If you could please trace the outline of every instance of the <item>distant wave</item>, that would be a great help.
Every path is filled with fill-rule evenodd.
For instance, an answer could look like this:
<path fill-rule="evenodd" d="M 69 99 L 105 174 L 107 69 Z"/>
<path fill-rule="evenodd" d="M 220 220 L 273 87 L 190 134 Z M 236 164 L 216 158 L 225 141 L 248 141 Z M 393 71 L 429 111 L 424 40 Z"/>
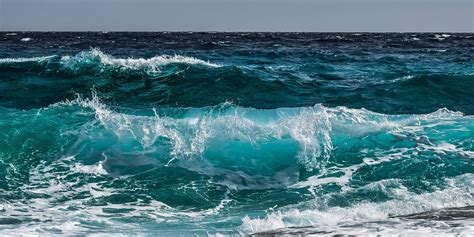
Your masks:
<path fill-rule="evenodd" d="M 164 55 L 153 57 L 148 59 L 140 58 L 116 58 L 106 54 L 101 51 L 97 49 L 93 49 L 90 51 L 82 52 L 74 56 L 65 56 L 61 58 L 61 62 L 65 67 L 73 69 L 80 68 L 84 62 L 85 63 L 92 61 L 98 61 L 102 65 L 109 65 L 115 67 L 137 70 L 143 69 L 153 71 L 151 72 L 159 71 L 159 66 L 170 64 L 185 64 L 192 65 L 196 64 L 201 65 L 212 67 L 219 67 L 220 65 L 204 61 L 200 59 L 178 55 L 171 56 L 169 55 Z"/>
<path fill-rule="evenodd" d="M 78 93 L 87 93 L 94 87 L 101 96 L 106 93 L 109 100 L 135 107 L 145 104 L 151 106 L 170 105 L 202 107 L 230 101 L 241 106 L 260 108 L 296 107 L 309 106 L 319 103 L 331 106 L 352 104 L 348 107 L 364 108 L 383 113 L 427 113 L 443 107 L 469 114 L 474 114 L 474 99 L 473 94 L 474 82 L 472 72 L 466 71 L 441 73 L 425 71 L 399 75 L 383 74 L 373 78 L 355 78 L 350 74 L 339 74 L 332 65 L 327 63 L 278 65 L 243 65 L 233 64 L 221 65 L 192 57 L 163 55 L 150 58 L 120 58 L 111 56 L 97 49 L 93 49 L 70 56 L 51 56 L 24 58 L 0 58 L 0 68 L 3 78 L 13 78 L 4 82 L 10 85 L 10 90 L 3 92 L 5 99 L 0 101 L 0 106 L 11 107 L 13 100 L 18 108 L 40 107 L 69 98 L 71 90 Z M 36 81 L 28 80 L 30 74 L 37 74 Z M 25 81 L 18 83 L 23 77 Z M 34 93 L 29 92 L 34 87 Z"/>
<path fill-rule="evenodd" d="M 472 33 L 442 33 L 254 33 L 52 32 L 0 33 L 0 205 L 0 235 L 36 234 L 90 235 L 105 233 L 127 235 L 291 235 L 468 235 L 472 233 L 474 204 L 474 87 Z M 438 216 L 445 208 L 453 208 L 448 215 Z"/>
<path fill-rule="evenodd" d="M 58 56 L 44 56 L 42 57 L 21 58 L 0 58 L 0 64 L 11 64 L 18 63 L 33 62 L 42 63 L 48 60 L 53 59 Z"/>
<path fill-rule="evenodd" d="M 162 55 L 146 59 L 144 58 L 117 58 L 104 53 L 98 49 L 91 49 L 91 50 L 81 52 L 73 56 L 60 56 L 54 55 L 41 57 L 23 58 L 6 58 L 0 59 L 0 67 L 18 63 L 34 63 L 47 68 L 52 68 L 56 67 L 61 70 L 70 72 L 83 73 L 88 70 L 94 70 L 98 72 L 102 72 L 110 70 L 118 70 L 122 71 L 126 70 L 133 71 L 139 71 L 153 74 L 154 73 L 160 73 L 160 67 L 171 64 L 200 65 L 210 67 L 219 67 L 219 64 L 211 63 L 197 58 L 178 55 Z"/>

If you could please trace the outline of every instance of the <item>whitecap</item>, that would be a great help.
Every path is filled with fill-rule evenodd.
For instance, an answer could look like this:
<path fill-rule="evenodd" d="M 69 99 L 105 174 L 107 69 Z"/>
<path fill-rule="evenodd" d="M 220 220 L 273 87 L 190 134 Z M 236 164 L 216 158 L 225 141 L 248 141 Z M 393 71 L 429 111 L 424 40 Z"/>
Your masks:
<path fill-rule="evenodd" d="M 420 194 L 416 194 L 409 191 L 404 187 L 400 185 L 398 189 L 391 189 L 395 199 L 379 203 L 362 203 L 356 204 L 350 207 L 332 207 L 327 209 L 319 210 L 312 208 L 306 208 L 304 211 L 297 208 L 288 208 L 278 211 L 272 212 L 263 218 L 251 218 L 247 216 L 242 219 L 242 224 L 239 229 L 244 234 L 248 234 L 280 229 L 290 227 L 294 229 L 311 226 L 312 230 L 316 231 L 334 233 L 338 232 L 356 234 L 361 234 L 366 231 L 371 230 L 364 225 L 366 223 L 372 223 L 376 228 L 372 229 L 373 233 L 395 234 L 400 234 L 404 228 L 400 228 L 400 225 L 411 224 L 404 221 L 390 217 L 446 208 L 471 206 L 474 205 L 474 190 L 472 190 L 474 176 L 471 174 L 465 174 L 452 179 L 445 179 L 450 185 L 446 189 Z M 429 228 L 430 233 L 446 233 L 446 229 L 441 229 Z M 455 230 L 461 233 L 469 233 L 469 224 L 462 228 Z M 416 226 L 409 226 L 418 233 L 425 230 L 424 228 L 416 229 Z"/>
<path fill-rule="evenodd" d="M 178 55 L 171 56 L 169 55 L 162 55 L 146 59 L 144 58 L 117 58 L 104 53 L 98 49 L 94 49 L 82 52 L 74 56 L 65 56 L 61 58 L 61 62 L 64 67 L 72 69 L 76 69 L 81 68 L 82 65 L 98 62 L 100 66 L 111 66 L 125 69 L 140 70 L 146 70 L 150 72 L 160 72 L 160 67 L 168 64 L 179 63 L 193 65 L 201 65 L 211 67 L 219 67 L 219 64 L 211 63 L 197 58 Z"/>
<path fill-rule="evenodd" d="M 435 34 L 435 36 L 434 34 L 435 38 L 441 41 L 446 39 L 447 38 L 451 36 L 452 35 L 446 34 Z"/>
<path fill-rule="evenodd" d="M 22 58 L 0 58 L 0 64 L 5 63 L 17 63 L 34 62 L 42 62 L 53 58 L 56 56 L 42 56 L 44 57 L 40 57 Z"/>
<path fill-rule="evenodd" d="M 80 70 L 85 67 L 94 67 L 98 70 L 104 70 L 106 66 L 120 69 L 143 70 L 153 73 L 160 73 L 160 67 L 170 64 L 177 64 L 200 65 L 211 67 L 220 67 L 221 65 L 203 60 L 197 58 L 179 55 L 162 55 L 149 58 L 117 58 L 104 53 L 98 49 L 93 49 L 91 50 L 81 52 L 73 56 L 68 55 L 60 57 L 60 64 L 64 69 L 73 70 Z M 25 58 L 0 58 L 0 63 L 35 62 L 42 62 L 42 61 L 57 57 L 56 55 L 51 55 L 51 56 Z"/>
<path fill-rule="evenodd" d="M 329 108 L 319 104 L 313 107 L 291 108 L 282 108 L 274 110 L 261 110 L 230 105 L 221 105 L 217 107 L 191 109 L 178 118 L 160 115 L 155 111 L 155 116 L 145 116 L 131 115 L 114 112 L 101 102 L 97 96 L 93 95 L 91 99 L 79 97 L 72 101 L 65 101 L 55 105 L 77 105 L 92 109 L 96 119 L 120 141 L 126 143 L 132 139 L 140 143 L 144 150 L 155 149 L 156 142 L 164 138 L 170 141 L 171 148 L 169 156 L 173 159 L 192 159 L 202 156 L 211 144 L 220 143 L 233 140 L 253 144 L 263 144 L 273 141 L 279 141 L 286 139 L 296 142 L 297 147 L 288 147 L 288 149 L 297 149 L 296 160 L 309 171 L 323 167 L 330 157 L 335 145 L 333 139 L 343 134 L 351 139 L 356 139 L 373 134 L 383 133 L 409 140 L 417 144 L 418 148 L 423 148 L 423 145 L 434 146 L 417 140 L 420 133 L 426 135 L 426 130 L 432 130 L 439 126 L 451 125 L 457 120 L 465 118 L 462 113 L 441 109 L 433 113 L 421 115 L 389 115 L 381 114 L 362 109 L 351 109 L 344 107 Z M 388 160 L 397 157 L 397 152 L 393 150 L 388 154 L 381 154 L 376 162 L 381 162 L 386 155 Z M 340 182 L 333 179 L 329 179 L 325 182 Z M 467 154 L 462 150 L 457 150 L 458 154 Z M 400 155 L 408 151 L 400 150 Z M 323 182 L 318 180 L 310 182 Z"/>

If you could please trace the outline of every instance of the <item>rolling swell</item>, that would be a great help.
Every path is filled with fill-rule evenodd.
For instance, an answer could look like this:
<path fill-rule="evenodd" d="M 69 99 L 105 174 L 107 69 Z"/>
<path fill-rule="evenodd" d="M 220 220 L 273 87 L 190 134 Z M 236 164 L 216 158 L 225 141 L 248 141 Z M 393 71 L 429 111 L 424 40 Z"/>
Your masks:
<path fill-rule="evenodd" d="M 443 107 L 469 114 L 474 113 L 473 89 L 474 77 L 472 72 L 441 73 L 437 72 L 417 72 L 394 76 L 390 73 L 381 76 L 354 78 L 339 75 L 332 66 L 323 64 L 305 64 L 298 66 L 248 66 L 213 63 L 192 57 L 163 55 L 150 58 L 115 58 L 96 49 L 78 53 L 74 56 L 50 56 L 30 58 L 12 58 L 0 59 L 0 65 L 3 88 L 0 104 L 7 107 L 30 108 L 37 108 L 66 99 L 72 99 L 75 93 L 88 93 L 93 87 L 106 101 L 115 103 L 119 106 L 134 107 L 142 103 L 146 107 L 171 106 L 200 107 L 219 104 L 228 101 L 242 106 L 269 109 L 281 107 L 308 106 L 320 103 L 330 106 L 348 106 L 356 108 L 365 108 L 382 113 L 428 113 Z M 35 91 L 34 98 L 30 98 L 31 91 Z M 314 72 L 310 75 L 304 74 L 308 70 Z"/>
<path fill-rule="evenodd" d="M 39 73 L 64 74 L 78 75 L 89 74 L 116 73 L 116 77 L 142 74 L 152 76 L 160 72 L 160 66 L 172 64 L 201 65 L 211 67 L 219 67 L 219 65 L 207 62 L 196 58 L 177 55 L 172 56 L 168 55 L 164 55 L 153 57 L 148 59 L 140 58 L 116 58 L 106 54 L 98 49 L 92 49 L 88 51 L 83 51 L 73 56 L 60 56 L 54 55 L 50 56 L 27 58 L 8 58 L 0 59 L 0 67 L 4 70 L 31 70 Z"/>
<path fill-rule="evenodd" d="M 470 234 L 472 223 L 474 156 L 473 82 L 471 34 L 386 34 L 210 33 L 43 33 L 17 32 L 0 35 L 0 233 L 8 235 L 37 233 L 83 235 L 103 232 L 130 235 L 297 234 L 421 234 L 457 235 Z M 467 218 L 432 218 L 447 209 L 450 216 Z"/>
<path fill-rule="evenodd" d="M 39 203 L 85 209 L 83 213 L 99 221 L 89 223 L 90 227 L 113 225 L 100 222 L 102 213 L 126 222 L 140 216 L 144 222 L 165 218 L 188 222 L 187 215 L 195 215 L 204 220 L 214 217 L 223 210 L 239 212 L 239 206 L 257 206 L 270 208 L 275 205 L 288 205 L 289 213 L 273 214 L 263 220 L 244 218 L 241 232 L 251 233 L 267 230 L 275 220 L 280 228 L 297 223 L 302 224 L 325 213 L 343 213 L 376 208 L 374 218 L 407 213 L 399 203 L 405 199 L 414 200 L 407 204 L 412 212 L 430 210 L 431 207 L 419 208 L 424 199 L 412 198 L 417 195 L 439 197 L 436 190 L 446 190 L 439 208 L 473 204 L 469 184 L 464 181 L 454 184 L 448 181 L 473 172 L 474 145 L 471 136 L 474 128 L 472 117 L 444 109 L 425 115 L 385 115 L 364 110 L 341 107 L 330 108 L 323 106 L 262 110 L 226 104 L 201 108 L 149 109 L 129 114 L 112 110 L 94 95 L 90 99 L 79 97 L 74 100 L 57 103 L 41 109 L 21 110 L 3 108 L 0 122 L 2 159 L 0 173 L 3 177 L 0 185 L 5 191 L 0 197 L 16 208 L 7 209 L 2 223 L 30 223 L 34 221 L 20 214 L 20 202 L 29 209 L 28 215 L 41 216 L 47 220 L 66 224 L 66 219 L 80 221 L 82 217 L 57 211 L 47 213 L 40 208 Z M 302 205 L 318 205 L 319 211 L 296 212 L 290 208 Z M 374 207 L 353 206 L 353 202 L 388 202 Z M 381 211 L 387 206 L 399 206 L 391 212 Z M 76 231 L 87 231 L 81 223 Z M 355 216 L 350 221 L 356 221 L 365 217 Z M 401 188 L 405 194 L 397 193 L 396 188 Z M 330 209 L 325 211 L 320 201 Z M 45 183 L 45 176 L 52 181 Z"/>

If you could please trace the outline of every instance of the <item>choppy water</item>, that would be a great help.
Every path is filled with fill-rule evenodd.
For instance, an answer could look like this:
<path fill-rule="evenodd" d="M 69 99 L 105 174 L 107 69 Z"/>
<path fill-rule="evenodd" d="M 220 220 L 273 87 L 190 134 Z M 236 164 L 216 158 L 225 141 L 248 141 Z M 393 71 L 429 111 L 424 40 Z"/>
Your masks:
<path fill-rule="evenodd" d="M 99 233 L 191 235 L 280 233 L 285 234 L 417 234 L 466 235 L 473 232 L 474 180 L 474 56 L 473 34 L 412 33 L 406 34 L 189 33 L 2 33 L 0 38 L 0 234 L 76 234 Z M 438 213 L 450 207 L 449 218 L 431 218 L 421 212 Z"/>

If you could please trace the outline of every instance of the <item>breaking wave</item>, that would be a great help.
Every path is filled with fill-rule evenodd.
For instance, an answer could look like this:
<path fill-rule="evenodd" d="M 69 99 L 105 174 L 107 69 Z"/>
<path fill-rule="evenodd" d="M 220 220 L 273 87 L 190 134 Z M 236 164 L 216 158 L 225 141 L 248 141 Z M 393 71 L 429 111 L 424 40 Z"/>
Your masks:
<path fill-rule="evenodd" d="M 211 63 L 197 58 L 178 55 L 162 55 L 146 59 L 144 58 L 117 58 L 104 53 L 98 49 L 91 49 L 91 50 L 81 52 L 73 56 L 60 56 L 54 55 L 50 56 L 26 58 L 6 58 L 0 59 L 0 67 L 17 66 L 22 63 L 31 63 L 27 67 L 37 66 L 48 71 L 55 69 L 75 73 L 84 73 L 91 70 L 100 73 L 113 70 L 126 71 L 137 71 L 152 74 L 161 72 L 160 67 L 171 64 L 200 65 L 210 67 L 219 67 L 219 64 Z"/>
<path fill-rule="evenodd" d="M 95 94 L 88 98 L 81 97 L 57 103 L 44 108 L 25 111 L 3 108 L 0 124 L 1 136 L 1 154 L 0 173 L 6 190 L 0 197 L 10 205 L 4 207 L 4 222 L 30 223 L 29 214 L 63 223 L 70 218 L 79 219 L 58 209 L 53 212 L 41 209 L 38 203 L 31 203 L 27 216 L 22 217 L 17 210 L 25 195 L 43 195 L 41 203 L 54 206 L 58 202 L 71 208 L 80 204 L 89 217 L 110 213 L 120 219 L 135 218 L 139 212 L 135 203 L 154 201 L 164 208 L 159 211 L 143 210 L 146 220 L 169 220 L 175 218 L 183 221 L 191 215 L 201 218 L 211 218 L 227 208 L 227 204 L 238 205 L 255 205 L 263 201 L 258 198 L 246 199 L 246 193 L 261 190 L 274 190 L 286 197 L 285 201 L 276 198 L 266 204 L 271 208 L 273 202 L 292 206 L 318 202 L 320 208 L 326 206 L 327 210 L 314 211 L 306 208 L 278 212 L 261 219 L 254 217 L 243 218 L 242 233 L 252 233 L 278 228 L 315 224 L 317 219 L 323 218 L 334 220 L 344 216 L 352 220 L 379 218 L 392 214 L 401 214 L 441 207 L 472 205 L 471 182 L 452 190 L 449 180 L 473 171 L 473 117 L 444 109 L 429 114 L 417 115 L 386 115 L 362 109 L 316 105 L 312 107 L 284 108 L 265 110 L 237 106 L 227 103 L 212 107 L 147 109 L 130 111 L 105 105 Z M 84 203 L 105 202 L 103 208 L 97 209 Z M 80 233 L 84 226 L 78 221 L 71 233 Z M 439 198 L 441 206 L 434 206 L 424 201 Z M 180 189 L 189 185 L 192 191 L 182 193 Z M 195 182 L 201 183 L 198 187 L 191 188 Z M 120 210 L 129 210 L 125 216 Z M 391 212 L 382 211 L 390 206 Z"/>
<path fill-rule="evenodd" d="M 21 234 L 84 235 L 103 233 L 126 235 L 303 235 L 375 234 L 388 235 L 468 235 L 472 233 L 474 154 L 474 76 L 472 70 L 472 46 L 470 34 L 416 33 L 403 34 L 285 33 L 98 33 L 18 32 L 0 35 L 0 122 L 0 236 Z"/>
<path fill-rule="evenodd" d="M 322 205 L 314 205 L 321 203 L 321 199 L 327 198 L 327 196 L 317 197 L 313 200 L 295 207 L 287 207 L 283 210 L 271 212 L 263 218 L 253 218 L 245 217 L 240 228 L 242 233 L 260 233 L 260 235 L 311 234 L 330 235 L 348 233 L 359 235 L 364 235 L 368 233 L 375 233 L 385 235 L 438 235 L 449 236 L 468 235 L 474 229 L 465 223 L 461 224 L 464 218 L 469 218 L 469 214 L 464 217 L 460 216 L 444 217 L 445 222 L 441 222 L 436 225 L 430 224 L 427 220 L 423 221 L 419 220 L 408 221 L 402 216 L 409 214 L 455 207 L 468 207 L 474 205 L 473 174 L 466 174 L 446 180 L 449 187 L 429 193 L 419 194 L 411 192 L 397 179 L 375 183 L 359 188 L 368 190 L 379 189 L 389 193 L 394 199 L 388 201 L 377 203 L 368 202 L 355 204 L 349 207 L 329 207 Z M 472 224 L 472 219 L 467 222 Z"/>
<path fill-rule="evenodd" d="M 321 223 L 335 226 L 347 222 L 380 220 L 390 215 L 397 215 L 439 208 L 472 205 L 472 177 L 466 173 L 474 171 L 472 160 L 474 156 L 472 136 L 474 117 L 443 109 L 423 115 L 386 115 L 362 109 L 316 105 L 312 107 L 282 108 L 268 110 L 240 107 L 227 103 L 216 106 L 199 108 L 173 108 L 127 111 L 105 105 L 95 94 L 89 98 L 78 96 L 75 100 L 63 101 L 38 110 L 20 110 L 3 108 L 0 128 L 2 132 L 0 173 L 6 189 L 0 198 L 7 198 L 9 206 L 4 206 L 5 223 L 30 223 L 29 214 L 65 224 L 77 219 L 69 233 L 87 233 L 87 227 L 79 221 L 81 215 L 94 216 L 111 215 L 124 220 L 141 216 L 147 220 L 162 221 L 174 219 L 187 222 L 189 217 L 211 218 L 227 209 L 227 205 L 255 205 L 263 201 L 256 198 L 244 201 L 248 192 L 274 190 L 286 197 L 286 202 L 275 197 L 275 202 L 288 206 L 261 219 L 261 215 L 251 214 L 243 219 L 239 230 L 244 234 L 297 226 L 317 225 L 315 229 L 324 229 Z M 58 202 L 69 208 L 80 205 L 83 209 L 78 216 L 62 212 L 59 206 L 52 211 L 41 209 L 41 205 L 54 205 Z M 29 202 L 29 213 L 24 218 L 18 210 L 25 195 L 41 197 L 41 203 Z M 197 183 L 202 183 L 190 193 L 182 193 L 180 188 Z M 141 207 L 137 203 L 150 201 L 149 194 L 155 204 Z M 86 203 L 103 202 L 103 208 L 94 208 Z M 272 208 L 274 202 L 268 202 L 268 208 Z M 116 225 L 107 220 L 105 225 Z M 182 175 L 177 180 L 176 173 Z M 154 191 L 162 194 L 155 196 Z"/>

